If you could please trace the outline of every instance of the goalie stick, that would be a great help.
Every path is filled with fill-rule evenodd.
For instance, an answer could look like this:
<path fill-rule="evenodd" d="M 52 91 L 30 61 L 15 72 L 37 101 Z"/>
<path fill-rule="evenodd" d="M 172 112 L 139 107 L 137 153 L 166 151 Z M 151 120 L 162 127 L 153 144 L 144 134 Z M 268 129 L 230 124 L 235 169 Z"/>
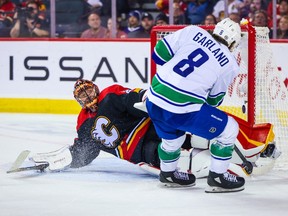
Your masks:
<path fill-rule="evenodd" d="M 48 163 L 44 163 L 36 165 L 25 167 L 21 167 L 21 166 L 26 159 L 30 153 L 30 151 L 28 150 L 23 150 L 18 156 L 15 161 L 12 165 L 10 169 L 7 172 L 8 174 L 11 173 L 25 171 L 31 170 L 35 170 L 44 171 L 44 169 L 48 167 L 49 165 Z"/>
<path fill-rule="evenodd" d="M 12 173 L 25 171 L 32 170 L 37 170 L 41 172 L 43 172 L 45 168 L 46 168 L 50 165 L 48 163 L 44 163 L 42 164 L 31 166 L 25 167 L 21 167 L 11 170 L 11 169 L 6 172 L 8 173 Z"/>

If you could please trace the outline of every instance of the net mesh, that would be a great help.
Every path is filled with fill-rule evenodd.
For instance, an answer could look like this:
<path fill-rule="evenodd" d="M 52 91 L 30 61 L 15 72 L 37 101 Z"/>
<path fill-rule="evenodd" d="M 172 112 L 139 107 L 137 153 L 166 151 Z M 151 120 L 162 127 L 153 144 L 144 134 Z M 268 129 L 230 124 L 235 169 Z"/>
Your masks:
<path fill-rule="evenodd" d="M 288 147 L 287 143 L 288 139 L 288 92 L 284 82 L 285 78 L 283 73 L 277 69 L 275 62 L 273 58 L 273 53 L 268 35 L 269 31 L 268 28 L 262 27 L 253 27 L 255 30 L 255 34 L 252 39 L 251 33 L 244 28 L 242 28 L 242 38 L 240 45 L 232 52 L 239 64 L 241 70 L 228 89 L 224 100 L 220 108 L 221 109 L 245 120 L 246 121 L 252 121 L 256 124 L 265 123 L 272 123 L 275 135 L 276 146 L 283 152 L 277 160 L 274 168 L 281 169 L 288 169 Z M 183 28 L 185 26 L 169 26 L 155 31 L 154 37 L 151 38 L 152 46 L 166 35 L 174 32 L 179 29 Z M 251 55 L 256 59 L 248 61 L 248 57 L 251 58 L 250 52 L 255 52 L 255 55 Z M 151 66 L 152 74 L 155 74 L 157 68 Z M 249 45 L 248 41 L 254 39 L 254 46 Z M 252 112 L 253 120 L 249 119 L 248 114 Z M 248 98 L 248 92 L 254 96 Z M 254 65 L 254 67 L 249 67 L 248 63 Z M 211 25 L 206 29 L 211 31 Z M 204 25 L 200 27 L 206 28 Z M 252 78 L 254 82 L 250 82 Z"/>
<path fill-rule="evenodd" d="M 287 101 L 288 92 L 286 87 L 284 83 L 284 74 L 279 71 L 277 67 L 273 57 L 273 53 L 268 35 L 269 31 L 267 28 L 256 28 L 256 42 L 255 75 L 255 119 L 256 123 L 268 122 L 273 124 L 274 128 L 275 138 L 276 143 L 282 151 L 282 156 L 277 160 L 276 167 L 279 168 L 288 168 L 288 150 L 287 146 L 288 136 L 288 114 L 287 110 L 288 100 Z"/>

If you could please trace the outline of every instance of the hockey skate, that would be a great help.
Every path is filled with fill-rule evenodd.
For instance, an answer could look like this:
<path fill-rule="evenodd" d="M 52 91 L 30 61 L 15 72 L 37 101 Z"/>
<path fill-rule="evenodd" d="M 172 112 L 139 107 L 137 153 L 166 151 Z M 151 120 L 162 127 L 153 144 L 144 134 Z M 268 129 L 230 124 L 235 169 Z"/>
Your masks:
<path fill-rule="evenodd" d="M 196 179 L 194 175 L 189 173 L 180 172 L 177 170 L 175 171 L 169 172 L 165 172 L 161 171 L 160 174 L 159 179 L 161 183 L 165 186 L 170 187 L 190 187 L 195 185 L 195 181 Z"/>
<path fill-rule="evenodd" d="M 208 186 L 205 191 L 205 192 L 210 193 L 218 193 L 235 192 L 244 190 L 245 179 L 241 177 L 236 176 L 227 172 L 222 174 L 218 174 L 214 172 L 210 171 L 207 179 Z"/>

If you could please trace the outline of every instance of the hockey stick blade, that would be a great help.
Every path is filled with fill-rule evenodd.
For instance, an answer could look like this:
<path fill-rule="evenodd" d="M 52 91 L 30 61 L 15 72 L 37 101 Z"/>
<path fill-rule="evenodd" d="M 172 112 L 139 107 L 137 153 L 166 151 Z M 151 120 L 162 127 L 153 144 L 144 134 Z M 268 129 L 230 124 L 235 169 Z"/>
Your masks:
<path fill-rule="evenodd" d="M 11 168 L 8 172 L 7 170 L 7 174 L 12 173 L 26 171 L 33 170 L 37 170 L 41 172 L 43 172 L 45 168 L 46 168 L 50 165 L 48 163 L 45 163 L 41 164 L 32 166 L 24 167 L 19 167 L 15 169 L 12 170 Z"/>

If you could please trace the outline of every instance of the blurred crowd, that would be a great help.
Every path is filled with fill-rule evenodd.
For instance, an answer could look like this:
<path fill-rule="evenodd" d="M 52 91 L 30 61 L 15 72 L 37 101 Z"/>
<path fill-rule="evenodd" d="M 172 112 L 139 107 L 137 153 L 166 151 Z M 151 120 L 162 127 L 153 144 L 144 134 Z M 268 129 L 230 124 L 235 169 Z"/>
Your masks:
<path fill-rule="evenodd" d="M 270 34 L 272 38 L 273 11 L 272 0 L 227 0 L 228 7 L 225 11 L 225 0 L 173 0 L 173 6 L 174 15 L 173 18 L 173 24 L 213 25 L 220 21 L 226 16 L 239 23 L 242 18 L 248 19 L 255 26 L 266 26 L 271 29 Z M 55 14 L 56 20 L 56 37 L 103 38 L 111 38 L 112 21 L 111 16 L 111 0 L 55 0 L 56 8 Z M 0 0 L 0 37 L 50 37 L 50 0 Z M 117 18 L 116 23 L 117 27 L 116 34 L 116 38 L 149 38 L 151 29 L 155 25 L 165 25 L 169 24 L 169 0 L 116 0 L 116 7 Z M 288 39 L 288 0 L 277 0 L 277 4 L 276 8 L 277 14 L 277 30 L 276 34 L 277 39 Z"/>

